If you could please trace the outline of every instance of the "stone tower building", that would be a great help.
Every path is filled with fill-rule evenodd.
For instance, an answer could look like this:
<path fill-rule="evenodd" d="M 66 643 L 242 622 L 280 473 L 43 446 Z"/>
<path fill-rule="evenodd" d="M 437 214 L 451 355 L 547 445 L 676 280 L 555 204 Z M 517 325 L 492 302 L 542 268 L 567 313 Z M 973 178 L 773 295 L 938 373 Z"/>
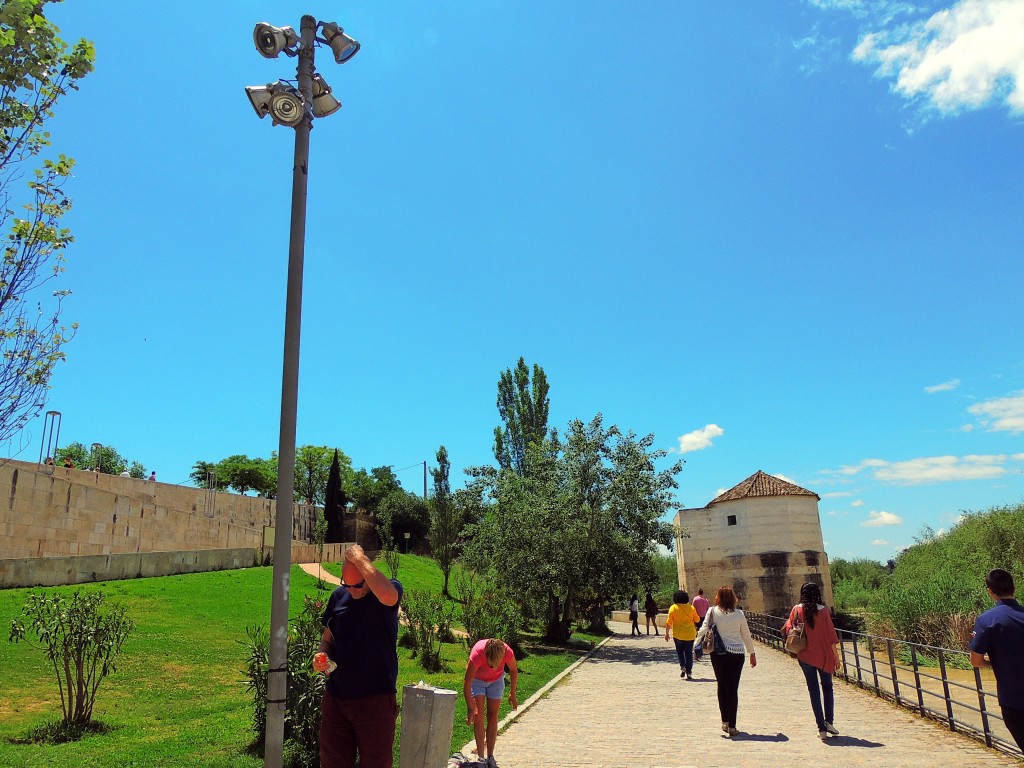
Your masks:
<path fill-rule="evenodd" d="M 693 595 L 700 586 L 710 600 L 719 586 L 732 584 L 744 609 L 785 616 L 798 599 L 801 585 L 809 581 L 819 582 L 826 605 L 833 606 L 830 572 L 824 548 L 817 503 L 818 494 L 759 471 L 701 508 L 681 510 L 675 518 L 677 530 L 676 547 L 679 584 Z M 689 533 L 689 538 L 680 538 L 679 531 Z"/>

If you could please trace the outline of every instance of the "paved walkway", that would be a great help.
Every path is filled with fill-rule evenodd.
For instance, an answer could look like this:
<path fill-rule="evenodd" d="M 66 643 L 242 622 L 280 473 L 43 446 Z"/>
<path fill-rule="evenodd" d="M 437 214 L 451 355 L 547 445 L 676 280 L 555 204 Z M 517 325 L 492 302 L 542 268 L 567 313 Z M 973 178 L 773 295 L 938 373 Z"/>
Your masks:
<path fill-rule="evenodd" d="M 842 735 L 822 743 L 818 738 L 803 677 L 795 661 L 783 653 L 757 643 L 758 667 L 744 667 L 739 691 L 738 736 L 730 740 L 721 733 L 713 671 L 708 661 L 696 663 L 693 681 L 681 680 L 673 645 L 659 636 L 630 638 L 627 624 L 612 624 L 619 633 L 521 714 L 499 735 L 495 752 L 501 768 L 629 766 L 633 768 L 699 766 L 774 768 L 778 766 L 892 766 L 902 768 L 932 768 L 936 766 L 1021 768 L 1022 763 L 836 680 L 836 725 Z"/>

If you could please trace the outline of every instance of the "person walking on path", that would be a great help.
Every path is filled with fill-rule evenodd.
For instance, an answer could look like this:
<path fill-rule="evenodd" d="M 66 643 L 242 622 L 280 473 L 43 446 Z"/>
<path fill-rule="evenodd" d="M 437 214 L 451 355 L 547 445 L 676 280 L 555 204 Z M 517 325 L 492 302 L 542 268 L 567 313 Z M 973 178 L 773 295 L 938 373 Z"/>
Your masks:
<path fill-rule="evenodd" d="M 816 583 L 810 582 L 803 585 L 800 592 L 800 602 L 792 608 L 788 618 L 780 631 L 784 639 L 795 628 L 802 625 L 806 646 L 797 653 L 797 659 L 804 675 L 819 736 L 823 742 L 829 734 L 839 736 L 839 732 L 834 726 L 834 698 L 832 677 L 837 669 L 839 662 L 835 647 L 840 642 L 829 611 L 823 604 L 820 588 Z"/>
<path fill-rule="evenodd" d="M 722 586 L 718 590 L 714 600 L 714 606 L 707 612 L 706 619 L 695 640 L 700 643 L 712 628 L 716 628 L 725 650 L 713 651 L 710 655 L 717 682 L 717 692 L 723 732 L 732 737 L 737 735 L 738 688 L 746 652 L 750 654 L 750 665 L 753 669 L 757 664 L 752 639 L 744 613 L 736 607 L 737 599 L 731 586 Z"/>
<path fill-rule="evenodd" d="M 975 667 L 991 666 L 996 679 L 998 700 L 1004 722 L 1020 749 L 1024 752 L 1024 608 L 1015 600 L 1015 585 L 1012 575 L 1004 569 L 993 569 L 988 574 L 985 581 L 989 596 L 997 605 L 977 617 L 969 645 L 971 664 Z"/>
<path fill-rule="evenodd" d="M 396 689 L 398 669 L 397 647 L 399 603 L 403 592 L 401 583 L 385 576 L 374 566 L 358 544 L 346 547 L 341 585 L 331 594 L 321 620 L 325 628 L 313 665 L 315 671 L 329 673 L 323 698 L 319 732 L 321 768 L 354 768 L 358 751 L 360 768 L 392 768 L 395 731 L 398 712 Z M 332 660 L 337 668 L 331 671 Z"/>
<path fill-rule="evenodd" d="M 698 632 L 702 625 L 710 605 L 705 596 L 702 588 L 698 588 L 697 595 L 691 602 L 697 612 L 699 619 L 697 626 Z M 694 651 L 694 657 L 695 661 L 700 661 L 702 657 L 703 653 L 699 644 L 695 644 Z"/>
<path fill-rule="evenodd" d="M 657 617 L 659 612 L 658 605 L 649 590 L 646 594 L 644 609 L 645 609 L 646 628 L 648 636 L 650 633 L 650 626 L 653 621 L 656 636 L 660 632 L 657 623 Z"/>
<path fill-rule="evenodd" d="M 689 596 L 687 592 L 678 589 L 673 595 L 673 604 L 669 610 L 665 625 L 665 642 L 669 641 L 669 632 L 671 628 L 681 671 L 680 676 L 692 681 L 693 653 L 694 640 L 697 635 L 697 622 L 699 618 L 695 609 L 689 602 Z"/>
<path fill-rule="evenodd" d="M 504 673 L 507 665 L 510 673 L 509 701 L 513 710 L 518 708 L 517 693 L 518 670 L 513 650 L 500 639 L 482 639 L 475 644 L 470 652 L 464 679 L 464 693 L 467 704 L 467 724 L 473 725 L 478 758 L 485 761 L 486 768 L 497 768 L 494 754 L 500 707 L 505 685 Z M 484 710 L 486 706 L 486 732 L 484 721 Z"/>
<path fill-rule="evenodd" d="M 638 624 L 639 601 L 638 596 L 635 592 L 630 599 L 629 604 L 629 617 L 631 624 L 631 636 L 640 636 Z"/>

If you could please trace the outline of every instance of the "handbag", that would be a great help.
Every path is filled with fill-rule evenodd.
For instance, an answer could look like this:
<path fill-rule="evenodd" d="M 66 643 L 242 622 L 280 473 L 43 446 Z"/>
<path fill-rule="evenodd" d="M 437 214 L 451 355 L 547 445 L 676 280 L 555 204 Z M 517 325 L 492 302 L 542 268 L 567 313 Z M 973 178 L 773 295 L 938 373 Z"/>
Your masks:
<path fill-rule="evenodd" d="M 709 624 L 709 631 L 706 632 L 701 644 L 701 649 L 703 653 L 725 653 L 725 648 L 724 643 L 717 628 L 714 624 L 713 619 L 713 611 L 709 611 L 707 615 L 707 620 Z"/>
<path fill-rule="evenodd" d="M 791 629 L 787 634 L 785 638 L 785 648 L 788 653 L 795 656 L 807 646 L 804 623 L 800 623 L 793 623 Z M 800 616 L 802 619 L 802 610 Z"/>

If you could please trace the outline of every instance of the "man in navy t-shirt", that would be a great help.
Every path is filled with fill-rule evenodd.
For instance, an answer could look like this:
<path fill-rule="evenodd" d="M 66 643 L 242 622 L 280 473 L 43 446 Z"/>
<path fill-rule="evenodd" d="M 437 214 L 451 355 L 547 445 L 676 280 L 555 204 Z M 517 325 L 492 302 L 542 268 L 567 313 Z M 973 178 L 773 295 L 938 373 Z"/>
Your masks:
<path fill-rule="evenodd" d="M 315 658 L 314 669 L 329 672 L 319 726 L 321 768 L 353 768 L 358 750 L 361 768 L 392 768 L 395 731 L 398 710 L 396 697 L 398 609 L 403 590 L 400 582 L 388 578 L 375 568 L 358 544 L 346 548 L 341 586 L 332 593 L 321 620 L 325 628 L 319 649 L 326 657 Z M 330 660 L 338 666 L 332 671 L 328 670 Z"/>
<path fill-rule="evenodd" d="M 991 665 L 996 679 L 998 699 L 1004 722 L 1020 748 L 1024 751 L 1024 608 L 1014 599 L 1015 587 L 1012 575 L 1003 569 L 992 569 L 986 578 L 986 585 L 990 596 L 997 604 L 977 618 L 970 643 L 970 662 L 975 667 Z"/>

